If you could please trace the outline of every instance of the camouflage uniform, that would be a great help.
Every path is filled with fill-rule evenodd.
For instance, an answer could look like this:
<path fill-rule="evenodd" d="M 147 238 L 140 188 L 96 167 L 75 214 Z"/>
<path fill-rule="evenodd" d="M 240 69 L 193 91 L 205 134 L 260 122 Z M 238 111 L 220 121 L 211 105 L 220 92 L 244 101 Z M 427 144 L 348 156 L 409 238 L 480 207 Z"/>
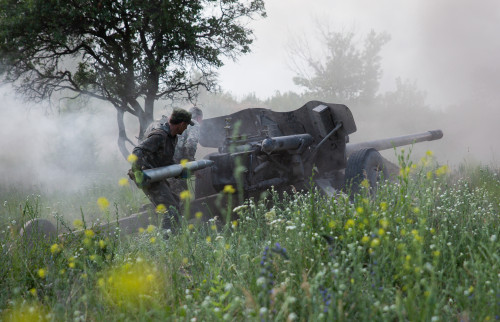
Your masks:
<path fill-rule="evenodd" d="M 149 134 L 138 146 L 134 148 L 133 153 L 138 157 L 137 161 L 132 168 L 141 170 L 167 166 L 174 164 L 173 157 L 175 152 L 175 148 L 178 138 L 170 134 L 170 129 L 168 121 L 166 124 L 162 124 L 159 128 L 152 130 Z M 179 196 L 172 192 L 167 180 L 162 180 L 157 182 L 141 187 L 144 192 L 155 207 L 162 204 L 168 208 L 168 212 L 164 218 L 163 223 L 163 228 L 170 228 L 172 221 L 178 222 L 179 218 Z"/>
<path fill-rule="evenodd" d="M 189 126 L 182 135 L 179 136 L 174 156 L 174 162 L 179 164 L 182 159 L 186 159 L 190 161 L 194 161 L 198 143 L 200 135 L 200 124 L 195 121 L 192 122 L 196 123 L 192 126 Z"/>
<path fill-rule="evenodd" d="M 187 128 L 182 135 L 178 136 L 178 142 L 176 146 L 174 157 L 174 163 L 180 163 L 184 159 L 191 161 L 195 161 L 195 156 L 200 135 L 200 125 L 197 121 L 192 121 L 196 124 Z M 171 187 L 173 192 L 178 195 L 183 191 L 188 190 L 187 181 L 186 179 L 174 178 L 169 178 L 168 181 Z"/>

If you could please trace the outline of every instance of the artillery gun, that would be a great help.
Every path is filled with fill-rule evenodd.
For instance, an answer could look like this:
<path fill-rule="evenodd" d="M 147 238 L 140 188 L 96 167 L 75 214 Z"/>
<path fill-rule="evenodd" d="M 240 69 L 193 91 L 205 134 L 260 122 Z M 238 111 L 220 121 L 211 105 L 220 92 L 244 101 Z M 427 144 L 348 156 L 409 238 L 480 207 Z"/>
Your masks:
<path fill-rule="evenodd" d="M 355 144 L 349 143 L 349 135 L 357 130 L 351 111 L 345 105 L 311 101 L 299 109 L 288 112 L 277 112 L 261 108 L 250 108 L 229 115 L 204 120 L 201 126 L 200 146 L 218 148 L 218 152 L 210 154 L 204 158 L 214 161 L 214 166 L 200 171 L 201 175 L 196 178 L 196 200 L 202 200 L 209 204 L 208 200 L 215 197 L 226 185 L 233 185 L 245 198 L 256 197 L 271 186 L 279 191 L 308 189 L 311 181 L 326 195 L 332 196 L 339 191 L 357 191 L 360 182 L 366 178 L 374 189 L 382 178 L 388 179 L 398 168 L 380 155 L 378 151 L 415 143 L 440 139 L 444 134 L 439 130 Z"/>
<path fill-rule="evenodd" d="M 388 179 L 398 168 L 382 157 L 378 151 L 415 143 L 440 139 L 443 135 L 441 129 L 410 135 L 354 144 L 349 142 L 349 135 L 357 131 L 352 113 L 346 105 L 310 101 L 300 108 L 289 112 L 277 112 L 262 108 L 251 108 L 239 111 L 229 115 L 203 120 L 200 131 L 200 145 L 207 148 L 217 148 L 217 152 L 207 155 L 203 160 L 190 162 L 187 169 L 198 172 L 195 183 L 195 198 L 190 204 L 189 210 L 193 213 L 200 211 L 208 218 L 221 214 L 221 209 L 230 209 L 249 197 L 260 198 L 261 194 L 272 187 L 279 192 L 309 189 L 311 181 L 324 194 L 333 196 L 340 191 L 352 192 L 357 190 L 362 180 L 366 178 L 374 190 L 381 179 Z M 129 233 L 147 225 L 151 222 L 151 213 L 147 211 L 117 220 L 122 232 Z M 167 167 L 145 170 L 143 174 L 146 180 L 151 182 L 177 176 L 184 171 L 181 165 L 173 165 Z M 26 224 L 23 231 L 30 231 L 35 224 L 46 228 L 48 221 L 36 220 Z M 234 197 L 220 193 L 229 185 L 238 192 Z M 101 230 L 109 230 L 110 225 L 101 225 Z"/>

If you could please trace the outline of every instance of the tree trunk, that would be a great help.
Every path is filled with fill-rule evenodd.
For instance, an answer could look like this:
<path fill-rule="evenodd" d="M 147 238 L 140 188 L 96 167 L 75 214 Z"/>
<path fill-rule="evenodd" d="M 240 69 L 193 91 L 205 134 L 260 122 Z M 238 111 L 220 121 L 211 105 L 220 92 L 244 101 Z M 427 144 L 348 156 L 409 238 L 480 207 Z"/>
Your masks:
<path fill-rule="evenodd" d="M 126 160 L 130 154 L 130 153 L 126 146 L 126 142 L 128 142 L 133 146 L 135 145 L 127 136 L 126 134 L 124 120 L 124 112 L 121 108 L 116 108 L 117 110 L 117 119 L 119 136 L 118 137 L 118 147 L 122 155 Z"/>

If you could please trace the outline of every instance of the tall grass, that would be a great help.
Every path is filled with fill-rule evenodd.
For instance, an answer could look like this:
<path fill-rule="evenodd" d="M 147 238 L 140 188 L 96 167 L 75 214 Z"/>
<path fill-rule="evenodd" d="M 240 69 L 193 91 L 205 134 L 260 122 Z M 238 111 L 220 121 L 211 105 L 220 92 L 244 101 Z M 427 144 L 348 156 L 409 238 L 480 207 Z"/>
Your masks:
<path fill-rule="evenodd" d="M 463 166 L 451 173 L 446 167 L 438 167 L 429 154 L 414 166 L 405 156 L 400 159 L 402 170 L 395 182 L 381 184 L 375 196 L 364 182 L 362 191 L 353 198 L 340 194 L 334 198 L 325 197 L 313 188 L 308 192 L 281 195 L 271 191 L 271 208 L 262 202 L 248 200 L 235 210 L 239 219 L 223 226 L 215 218 L 207 223 L 197 218 L 183 222 L 179 231 L 164 238 L 165 233 L 153 225 L 127 238 L 101 234 L 87 222 L 85 233 L 63 240 L 42 242 L 29 249 L 12 229 L 2 234 L 2 260 L 0 264 L 0 317 L 6 321 L 31 314 L 50 320 L 230 320 L 428 320 L 432 321 L 465 320 L 482 321 L 500 319 L 499 181 L 497 168 L 478 166 Z M 20 212 L 29 217 L 47 216 L 41 198 L 27 198 L 19 207 L 5 207 L 1 210 L 12 220 L 20 220 Z M 119 189 L 104 187 L 91 198 L 107 194 L 120 203 L 120 196 L 135 193 L 125 186 Z M 101 210 L 111 216 L 122 214 L 123 210 L 112 202 Z M 2 230 L 14 225 L 4 220 Z"/>

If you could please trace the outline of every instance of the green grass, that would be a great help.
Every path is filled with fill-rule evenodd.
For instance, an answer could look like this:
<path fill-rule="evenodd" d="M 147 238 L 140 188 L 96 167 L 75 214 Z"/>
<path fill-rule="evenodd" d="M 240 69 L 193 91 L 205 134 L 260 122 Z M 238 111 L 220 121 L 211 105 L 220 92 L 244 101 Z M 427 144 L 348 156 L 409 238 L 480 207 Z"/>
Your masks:
<path fill-rule="evenodd" d="M 99 235 L 87 226 L 87 233 L 55 243 L 42 241 L 33 248 L 27 247 L 16 233 L 20 224 L 28 218 L 54 216 L 53 196 L 47 197 L 33 195 L 26 197 L 14 192 L 2 208 L 2 221 L 0 275 L 0 319 L 21 318 L 21 313 L 42 316 L 49 320 L 231 320 L 278 320 L 323 321 L 340 320 L 483 321 L 500 319 L 500 220 L 499 213 L 500 185 L 497 168 L 463 165 L 451 173 L 429 161 L 428 156 L 415 166 L 405 157 L 400 158 L 403 171 L 395 182 L 382 185 L 373 197 L 366 188 L 352 200 L 343 194 L 329 199 L 316 191 L 280 196 L 272 192 L 273 208 L 250 200 L 237 210 L 239 219 L 226 225 L 213 221 L 206 223 L 195 221 L 185 222 L 178 233 L 165 240 L 161 231 L 154 226 L 127 238 Z M 65 202 L 82 205 L 81 213 L 87 225 L 92 221 L 89 216 L 104 216 L 96 203 L 97 198 L 106 197 L 111 205 L 103 212 L 112 218 L 136 211 L 145 198 L 132 187 L 96 186 L 73 199 L 66 195 Z M 65 221 L 71 228 L 73 219 L 83 218 L 79 215 Z M 60 220 L 66 216 L 58 210 Z"/>

